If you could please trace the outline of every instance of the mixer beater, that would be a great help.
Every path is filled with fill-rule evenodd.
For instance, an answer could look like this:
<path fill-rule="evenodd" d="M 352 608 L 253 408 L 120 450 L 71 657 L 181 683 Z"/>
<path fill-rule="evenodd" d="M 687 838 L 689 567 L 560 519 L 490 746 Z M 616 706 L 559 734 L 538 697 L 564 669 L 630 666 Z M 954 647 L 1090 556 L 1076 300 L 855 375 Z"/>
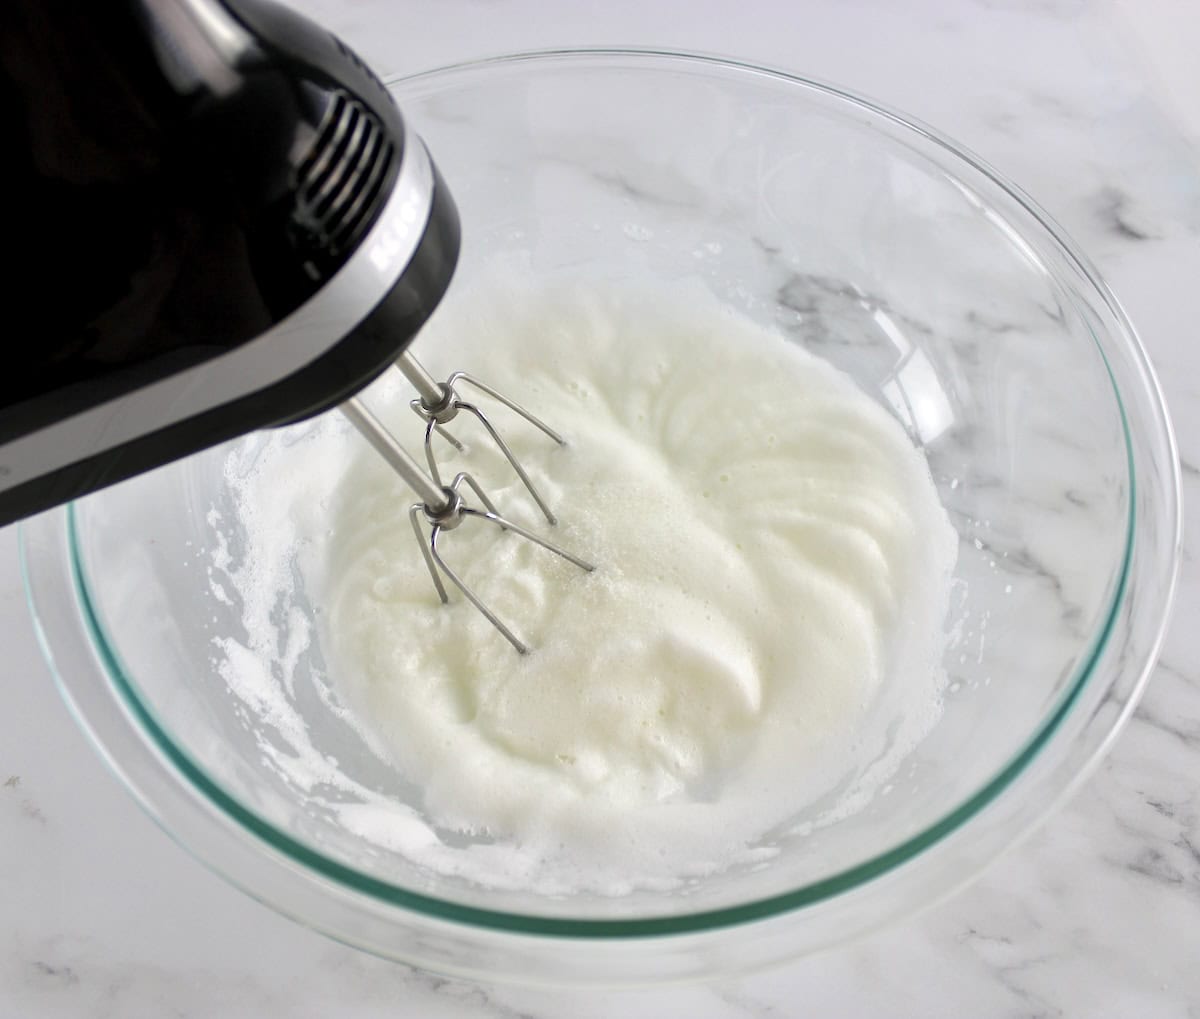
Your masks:
<path fill-rule="evenodd" d="M 396 361 L 396 365 L 418 392 L 419 398 L 409 404 L 426 423 L 424 442 L 425 455 L 431 476 L 440 484 L 440 476 L 432 448 L 432 436 L 436 430 L 461 452 L 462 444 L 442 428 L 461 412 L 470 413 L 481 423 L 514 470 L 550 525 L 557 524 L 556 518 L 520 463 L 495 427 L 479 407 L 462 399 L 454 387 L 459 383 L 467 383 L 501 403 L 539 429 L 560 446 L 566 443 L 562 437 L 523 407 L 486 384 L 461 371 L 454 372 L 445 383 L 438 383 L 409 351 L 404 351 Z"/>
<path fill-rule="evenodd" d="M 427 422 L 424 444 L 429 471 L 428 475 L 358 396 L 349 399 L 339 406 L 342 413 L 415 493 L 418 500 L 409 509 L 410 522 L 441 603 L 448 603 L 448 595 L 439 572 L 444 573 L 469 601 L 522 655 L 531 648 L 515 634 L 443 558 L 437 542 L 442 533 L 454 530 L 470 516 L 489 522 L 503 531 L 509 531 L 565 559 L 586 572 L 594 571 L 595 566 L 501 515 L 479 483 L 467 472 L 459 472 L 448 486 L 443 483 L 431 447 L 432 433 L 462 410 L 472 414 L 482 422 L 552 525 L 557 521 L 534 487 L 523 467 L 485 415 L 473 405 L 460 401 L 453 387 L 456 381 L 467 381 L 514 410 L 562 445 L 564 440 L 527 411 L 489 387 L 458 371 L 443 385 L 437 384 L 411 355 L 405 353 L 397 366 L 411 379 L 422 379 L 417 388 L 422 397 L 411 404 Z M 484 509 L 468 505 L 461 492 L 464 485 L 472 491 Z M 423 398 L 438 393 L 438 402 L 430 410 Z M 427 541 L 422 531 L 421 517 L 430 529 Z M 458 441 L 446 436 L 460 449 Z"/>

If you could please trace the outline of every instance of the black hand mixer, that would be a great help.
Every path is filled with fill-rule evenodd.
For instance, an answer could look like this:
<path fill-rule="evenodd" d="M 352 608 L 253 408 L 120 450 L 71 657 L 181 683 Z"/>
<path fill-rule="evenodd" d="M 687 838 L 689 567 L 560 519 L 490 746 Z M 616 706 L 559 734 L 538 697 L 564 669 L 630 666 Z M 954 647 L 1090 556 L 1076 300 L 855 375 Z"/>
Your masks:
<path fill-rule="evenodd" d="M 431 446 L 435 432 L 460 445 L 444 426 L 463 411 L 479 419 L 551 524 L 554 515 L 485 413 L 458 393 L 466 383 L 499 400 L 558 443 L 562 438 L 516 403 L 462 372 L 437 383 L 407 349 L 451 283 L 461 241 L 457 211 L 441 175 L 382 83 L 344 43 L 295 13 L 262 0 L 7 0 L 0 8 L 0 123 L 6 136 L 0 176 L 6 201 L 6 368 L 0 376 L 0 526 L 256 429 L 291 423 L 338 406 L 417 494 L 410 516 L 438 594 L 447 599 L 440 571 L 522 652 L 527 648 L 440 557 L 438 536 L 474 517 L 526 538 L 589 571 L 592 566 L 501 515 L 475 479 L 463 473 L 444 485 Z M 425 468 L 399 444 L 357 394 L 394 364 L 417 388 L 413 406 L 425 423 Z"/>

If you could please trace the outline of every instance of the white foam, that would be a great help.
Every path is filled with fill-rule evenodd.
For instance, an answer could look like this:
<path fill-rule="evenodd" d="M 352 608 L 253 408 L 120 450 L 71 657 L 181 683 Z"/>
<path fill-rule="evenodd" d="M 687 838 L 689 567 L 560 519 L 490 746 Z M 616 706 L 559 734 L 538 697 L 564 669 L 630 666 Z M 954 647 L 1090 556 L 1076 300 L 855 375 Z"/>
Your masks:
<path fill-rule="evenodd" d="M 281 729 L 295 754 L 288 767 L 356 794 L 339 816 L 360 837 L 438 871 L 488 884 L 550 891 L 655 889 L 771 854 L 762 837 L 790 823 L 823 824 L 865 805 L 934 722 L 940 711 L 942 627 L 957 542 L 921 456 L 895 421 L 840 373 L 772 333 L 733 315 L 699 287 L 644 292 L 565 283 L 541 288 L 511 269 L 467 300 L 447 301 L 416 350 L 439 374 L 461 365 L 522 400 L 569 438 L 565 450 L 505 413 L 496 412 L 504 433 L 563 521 L 550 536 L 600 565 L 592 575 L 485 525 L 467 524 L 445 536 L 445 555 L 536 651 L 522 658 L 460 597 L 439 605 L 404 514 L 413 497 L 369 449 L 335 417 L 271 436 L 226 465 L 251 550 L 234 576 L 253 655 L 225 639 L 222 672 L 236 696 Z M 289 699 L 292 671 L 310 636 L 295 619 L 282 639 L 276 607 L 297 563 L 321 612 L 320 641 L 337 694 L 323 698 L 336 711 L 344 700 L 371 745 L 423 791 L 424 802 L 406 807 L 365 791 L 317 753 Z M 470 467 L 505 513 L 540 532 L 548 529 L 502 459 L 460 419 L 453 429 L 472 445 L 466 458 L 439 447 L 447 472 Z M 368 399 L 399 435 L 419 433 L 402 387 L 390 382 L 373 388 Z M 487 836 L 487 845 L 448 846 L 435 830 Z M 818 818 L 804 812 L 842 784 L 847 792 Z"/>

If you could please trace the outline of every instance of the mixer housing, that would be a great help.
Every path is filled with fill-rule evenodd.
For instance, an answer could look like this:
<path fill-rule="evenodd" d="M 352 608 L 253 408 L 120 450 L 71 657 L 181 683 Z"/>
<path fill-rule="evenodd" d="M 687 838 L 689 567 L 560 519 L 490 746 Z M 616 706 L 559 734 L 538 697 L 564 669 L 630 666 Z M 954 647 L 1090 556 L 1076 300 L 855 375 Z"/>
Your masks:
<path fill-rule="evenodd" d="M 10 346 L 19 346 L 25 364 L 0 376 L 0 526 L 257 428 L 298 420 L 341 404 L 396 360 L 440 301 L 455 269 L 460 235 L 456 208 L 436 168 L 377 77 L 337 38 L 292 12 L 260 0 L 123 0 L 81 5 L 69 0 L 10 0 L 0 12 L 0 122 L 10 142 L 1 170 L 12 219 L 8 235 L 22 255 L 9 271 Z"/>

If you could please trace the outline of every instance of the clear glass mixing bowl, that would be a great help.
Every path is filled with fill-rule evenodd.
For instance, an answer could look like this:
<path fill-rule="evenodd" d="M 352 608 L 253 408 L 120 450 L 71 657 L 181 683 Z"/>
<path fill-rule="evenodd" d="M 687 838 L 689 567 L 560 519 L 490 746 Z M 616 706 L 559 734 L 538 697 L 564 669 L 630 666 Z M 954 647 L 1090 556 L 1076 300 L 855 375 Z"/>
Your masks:
<path fill-rule="evenodd" d="M 28 593 L 45 651 L 76 718 L 149 813 L 191 852 L 256 898 L 345 942 L 442 971 L 518 981 L 638 983 L 741 971 L 843 940 L 946 895 L 1032 826 L 1093 766 L 1129 713 L 1152 665 L 1166 621 L 1179 553 L 1179 489 L 1172 435 L 1153 373 L 1125 315 L 1088 263 L 1026 196 L 945 139 L 874 104 L 801 78 L 727 61 L 666 53 L 593 51 L 520 55 L 449 68 L 391 83 L 398 101 L 429 144 L 461 208 L 465 250 L 449 302 L 499 253 L 526 251 L 535 270 L 618 279 L 702 279 L 718 297 L 844 369 L 899 420 L 926 453 L 940 494 L 961 537 L 944 660 L 951 679 L 941 720 L 882 792 L 845 820 L 783 839 L 769 865 L 708 878 L 682 892 L 545 898 L 526 891 L 486 889 L 420 869 L 337 825 L 315 790 L 298 790 L 263 747 L 287 748 L 271 717 L 232 696 L 218 673 L 212 637 L 240 629 L 239 612 L 210 593 L 211 508 L 224 506 L 223 447 L 155 472 L 26 523 L 22 541 Z M 418 797 L 327 710 L 311 681 L 291 691 L 316 746 L 365 785 L 421 805 Z M 312 678 L 323 670 L 318 641 L 304 663 Z M 311 612 L 300 587 L 291 600 Z"/>

